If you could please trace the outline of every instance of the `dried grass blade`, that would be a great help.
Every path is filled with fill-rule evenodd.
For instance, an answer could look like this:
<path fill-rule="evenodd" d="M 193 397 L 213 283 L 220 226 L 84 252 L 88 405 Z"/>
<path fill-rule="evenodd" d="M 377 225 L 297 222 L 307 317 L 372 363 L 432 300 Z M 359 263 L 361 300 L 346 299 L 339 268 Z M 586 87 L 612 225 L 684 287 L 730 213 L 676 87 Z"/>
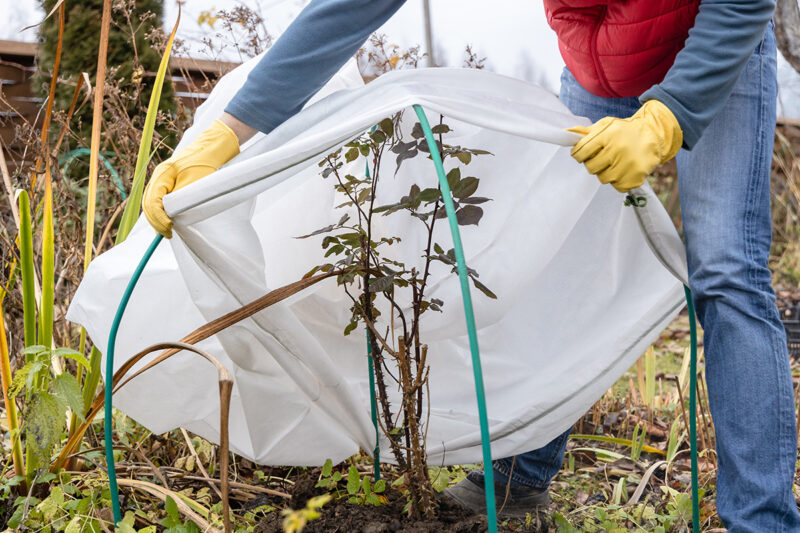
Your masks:
<path fill-rule="evenodd" d="M 66 135 L 70 121 L 76 109 L 78 99 L 80 92 L 84 85 L 87 76 L 85 72 L 83 75 L 78 77 L 75 88 L 72 100 L 60 132 L 54 147 L 52 153 L 56 154 L 58 151 Z M 86 100 L 90 95 L 91 89 L 88 89 Z"/>
<path fill-rule="evenodd" d="M 45 166 L 49 165 L 49 156 L 48 143 L 49 129 L 51 123 L 59 70 L 61 61 L 64 29 L 64 9 L 63 0 L 57 3 L 60 7 L 59 12 L 59 23 L 56 50 L 46 106 L 41 133 L 41 150 L 36 159 L 35 170 L 31 178 L 31 190 L 35 189 L 38 174 L 43 171 L 43 162 Z M 52 9 L 51 12 L 46 19 L 53 13 Z"/>
<path fill-rule="evenodd" d="M 654 472 L 659 468 L 667 466 L 667 461 L 660 460 L 650 466 L 642 477 L 640 482 L 631 497 L 625 505 L 630 506 L 636 505 L 641 497 Z"/>
<path fill-rule="evenodd" d="M 1 173 L 14 220 L 18 231 L 20 227 L 20 216 L 15 200 L 15 196 L 4 153 L 6 149 L 0 144 L 0 171 Z"/>
<path fill-rule="evenodd" d="M 569 436 L 570 439 L 580 439 L 596 441 L 622 445 L 628 447 L 634 447 L 634 442 L 630 439 L 612 437 L 601 435 L 587 435 L 578 434 Z M 666 453 L 664 450 L 660 450 L 648 445 L 643 445 L 641 449 L 643 452 L 665 455 Z"/>
<path fill-rule="evenodd" d="M 94 91 L 93 116 L 90 150 L 89 182 L 88 186 L 84 262 L 84 272 L 87 268 L 92 258 L 98 173 L 99 163 L 100 140 L 104 93 L 111 9 L 112 5 L 111 0 L 104 0 L 101 24 L 101 29 L 95 85 Z"/>
<path fill-rule="evenodd" d="M 188 499 L 185 495 L 180 494 L 146 481 L 131 479 L 118 479 L 119 485 L 131 487 L 150 494 L 165 502 L 167 497 L 172 498 L 181 513 L 198 526 L 203 532 L 220 533 L 219 529 L 215 528 L 189 505 L 186 501 Z M 202 508 L 202 506 L 193 501 L 194 505 Z"/>
<path fill-rule="evenodd" d="M 90 148 L 89 181 L 87 195 L 87 202 L 84 257 L 84 273 L 88 267 L 93 255 L 94 232 L 100 145 L 104 93 L 111 9 L 112 5 L 111 0 L 103 0 L 103 7 L 99 48 L 94 92 L 93 113 Z M 93 394 L 99 381 L 100 365 L 100 354 L 93 348 L 91 356 L 91 368 L 83 386 L 85 401 L 87 394 Z M 77 430 L 77 420 L 74 416 L 70 422 L 69 437 L 68 442 L 74 437 Z M 80 337 L 79 350 L 82 354 L 85 349 L 86 332 L 82 327 Z M 93 388 L 87 393 L 87 384 L 95 383 Z"/>
<path fill-rule="evenodd" d="M 25 471 L 20 438 L 19 423 L 16 407 L 14 400 L 8 397 L 8 391 L 11 381 L 11 376 L 10 359 L 6 334 L 3 311 L 1 301 L 0 304 L 0 378 L 2 386 L 3 397 L 10 432 L 12 441 L 12 456 L 15 474 L 18 476 L 24 476 Z"/>
<path fill-rule="evenodd" d="M 188 434 L 184 428 L 179 428 L 190 452 L 194 458 L 197 466 L 207 483 L 218 496 L 222 499 L 222 493 L 213 482 L 211 479 L 194 447 Z"/>
<path fill-rule="evenodd" d="M 35 28 L 40 25 L 45 21 L 51 16 L 52 16 L 56 9 L 62 6 L 64 0 L 59 0 L 45 17 L 38 23 L 31 25 L 25 27 L 18 31 L 21 33 L 29 29 Z"/>

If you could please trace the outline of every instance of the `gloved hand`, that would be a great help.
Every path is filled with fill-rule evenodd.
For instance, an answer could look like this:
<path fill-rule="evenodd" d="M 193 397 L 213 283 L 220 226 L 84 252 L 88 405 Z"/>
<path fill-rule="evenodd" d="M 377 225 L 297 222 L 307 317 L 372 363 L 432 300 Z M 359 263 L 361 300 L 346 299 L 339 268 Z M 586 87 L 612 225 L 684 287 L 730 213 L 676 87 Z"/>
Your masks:
<path fill-rule="evenodd" d="M 215 120 L 209 128 L 202 133 L 191 143 L 157 166 L 144 192 L 142 206 L 146 217 L 157 232 L 168 238 L 172 237 L 172 222 L 165 212 L 163 205 L 163 197 L 167 194 L 186 186 L 212 173 L 239 153 L 239 142 L 235 133 L 226 125 L 219 120 Z"/>
<path fill-rule="evenodd" d="M 632 117 L 625 119 L 606 117 L 588 127 L 579 126 L 566 130 L 585 136 L 572 148 L 571 155 L 580 163 L 584 163 L 589 173 L 596 175 L 602 183 L 609 183 L 622 193 L 643 185 L 645 179 L 658 165 L 670 160 L 678 153 L 683 141 L 682 131 L 677 120 L 671 111 L 662 103 L 657 100 L 648 100 Z"/>

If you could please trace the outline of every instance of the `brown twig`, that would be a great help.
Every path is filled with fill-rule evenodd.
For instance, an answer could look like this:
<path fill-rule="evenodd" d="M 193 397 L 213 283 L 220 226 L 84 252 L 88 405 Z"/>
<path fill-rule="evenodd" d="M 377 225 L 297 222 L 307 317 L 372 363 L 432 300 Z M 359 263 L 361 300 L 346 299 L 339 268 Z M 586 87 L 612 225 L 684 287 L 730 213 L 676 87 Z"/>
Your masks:
<path fill-rule="evenodd" d="M 190 452 L 195 459 L 195 461 L 199 469 L 203 476 L 203 478 L 216 494 L 222 499 L 222 494 L 215 484 L 210 481 L 210 477 L 207 472 L 188 435 L 184 428 L 180 428 L 180 430 L 188 447 Z M 226 472 L 222 472 L 223 475 L 226 475 Z"/>

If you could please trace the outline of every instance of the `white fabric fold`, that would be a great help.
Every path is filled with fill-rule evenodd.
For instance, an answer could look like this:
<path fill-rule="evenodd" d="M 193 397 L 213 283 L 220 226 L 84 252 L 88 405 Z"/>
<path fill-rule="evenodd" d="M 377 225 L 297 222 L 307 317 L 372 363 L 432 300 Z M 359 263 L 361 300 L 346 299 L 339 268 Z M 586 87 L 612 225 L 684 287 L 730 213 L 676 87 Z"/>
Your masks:
<path fill-rule="evenodd" d="M 568 155 L 575 136 L 563 129 L 589 121 L 574 116 L 551 94 L 530 84 L 479 70 L 428 69 L 390 73 L 363 87 L 352 62 L 341 71 L 306 109 L 270 134 L 247 144 L 240 155 L 216 173 L 166 197 L 165 207 L 174 220 L 175 239 L 161 244 L 135 290 L 117 339 L 115 368 L 144 346 L 182 337 L 200 325 L 299 278 L 313 266 L 325 262 L 319 238 L 296 239 L 338 220 L 344 213 L 331 179 L 322 179 L 317 161 L 386 117 L 403 111 L 403 132 L 407 137 L 416 119 L 410 106 L 422 105 L 432 122 L 442 118 L 452 129 L 444 142 L 491 151 L 462 166 L 462 174 L 481 178 L 477 195 L 492 198 L 479 225 L 461 227 L 467 262 L 499 299 L 492 300 L 473 290 L 494 457 L 503 457 L 541 446 L 573 424 L 636 359 L 682 307 L 686 267 L 681 241 L 656 196 L 647 186 L 633 193 L 647 198 L 644 207 L 625 206 L 625 197 L 592 177 Z M 326 280 L 201 343 L 233 373 L 235 381 L 230 434 L 231 449 L 262 464 L 320 465 L 328 458 L 338 461 L 373 444 L 364 331 L 343 335 L 351 302 L 334 280 Z M 435 264 L 427 294 L 444 301 L 444 312 L 424 314 L 420 339 L 429 346 L 430 385 L 427 447 L 432 464 L 480 461 L 481 452 L 474 384 L 458 279 L 443 265 Z M 213 441 L 218 441 L 218 400 L 214 369 L 196 356 L 181 353 L 141 376 L 115 395 L 115 406 L 157 433 L 181 426 Z M 70 307 L 68 318 L 84 326 L 104 354 L 112 317 L 132 272 L 155 233 L 141 219 L 127 241 L 94 260 Z M 422 156 L 405 161 L 396 175 L 393 153 L 382 162 L 376 205 L 397 201 L 415 183 L 423 188 L 437 186 L 432 161 Z M 375 235 L 403 237 L 389 249 L 394 259 L 419 265 L 425 239 L 419 221 L 403 213 L 377 217 Z M 181 142 L 188 142 L 223 110 L 254 64 L 249 62 L 222 78 Z M 446 220 L 438 222 L 433 238 L 445 248 L 452 247 Z M 361 158 L 343 169 L 356 176 L 364 173 Z M 393 459 L 384 440 L 381 460 Z M 399 404 L 396 388 L 390 384 L 393 406 Z"/>

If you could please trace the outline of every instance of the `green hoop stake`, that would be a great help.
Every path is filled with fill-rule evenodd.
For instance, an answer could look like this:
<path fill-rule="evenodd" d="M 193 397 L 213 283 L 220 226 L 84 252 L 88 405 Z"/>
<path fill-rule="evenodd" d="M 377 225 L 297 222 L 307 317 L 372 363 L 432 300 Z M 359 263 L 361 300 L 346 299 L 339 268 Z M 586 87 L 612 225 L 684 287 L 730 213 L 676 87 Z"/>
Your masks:
<path fill-rule="evenodd" d="M 690 409 L 691 413 L 690 420 L 690 445 L 691 467 L 692 497 L 692 523 L 693 533 L 700 533 L 699 506 L 698 461 L 696 428 L 697 422 L 696 402 L 697 378 L 697 333 L 696 318 L 691 290 L 688 286 L 684 284 L 684 289 L 690 321 Z"/>
<path fill-rule="evenodd" d="M 113 450 L 112 419 L 112 403 L 115 343 L 119 326 L 132 293 L 143 271 L 163 237 L 160 233 L 154 239 L 146 251 L 128 283 L 119 305 L 110 330 L 107 352 L 105 384 L 104 417 L 104 440 L 110 491 L 115 527 L 121 520 L 121 514 L 118 488 Z"/>
<path fill-rule="evenodd" d="M 440 154 L 426 116 L 422 108 L 418 104 L 413 107 L 420 121 L 438 177 L 441 191 L 447 214 L 452 235 L 457 265 L 467 326 L 478 406 L 484 466 L 484 481 L 489 533 L 497 533 L 497 526 L 493 473 L 488 419 L 477 334 L 472 303 L 469 286 L 467 269 L 451 191 L 444 170 Z"/>
<path fill-rule="evenodd" d="M 372 355 L 372 350 L 370 332 L 367 327 L 366 332 L 368 368 L 369 381 L 370 385 L 370 401 L 371 417 L 375 432 L 375 446 L 373 452 L 373 461 L 374 481 L 379 481 L 381 477 L 380 448 L 379 435 L 378 410 L 376 395 L 376 388 L 374 364 L 374 359 Z M 365 162 L 365 173 L 367 178 L 370 178 L 369 161 Z M 374 132 L 378 126 L 373 126 L 370 131 Z"/>

